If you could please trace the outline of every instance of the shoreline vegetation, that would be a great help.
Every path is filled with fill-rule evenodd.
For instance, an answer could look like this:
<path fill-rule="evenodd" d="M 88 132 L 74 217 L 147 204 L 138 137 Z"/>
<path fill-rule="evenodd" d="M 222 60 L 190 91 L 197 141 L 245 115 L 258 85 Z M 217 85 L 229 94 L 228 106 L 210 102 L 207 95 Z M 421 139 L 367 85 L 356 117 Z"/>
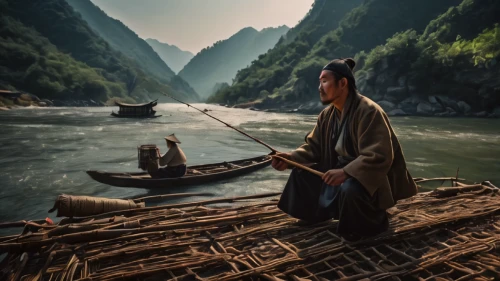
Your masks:
<path fill-rule="evenodd" d="M 248 47 L 232 43 L 254 36 L 258 32 L 248 26 L 227 40 L 219 41 L 192 59 L 191 64 L 202 61 L 203 66 L 193 68 L 201 71 L 187 71 L 188 65 L 176 75 L 151 46 L 121 22 L 108 16 L 89 0 L 46 0 L 32 6 L 28 0 L 0 0 L 0 7 L 6 11 L 0 18 L 0 79 L 0 107 L 4 109 L 17 106 L 98 106 L 113 105 L 115 100 L 127 103 L 146 102 L 157 93 L 166 93 L 187 102 L 199 102 L 204 100 L 208 103 L 265 111 L 317 114 L 324 108 L 318 101 L 316 80 L 322 67 L 332 59 L 340 57 L 352 57 L 357 62 L 354 71 L 357 86 L 361 93 L 375 101 L 391 116 L 482 117 L 500 117 L 500 26 L 498 20 L 500 1 L 491 0 L 401 1 L 397 0 L 351 1 L 315 0 L 309 11 L 299 23 L 282 35 L 274 47 L 259 55 L 252 53 L 253 60 L 244 68 L 237 61 L 248 55 L 231 56 Z M 5 90 L 22 91 L 22 96 L 10 99 L 1 94 Z"/>
<path fill-rule="evenodd" d="M 61 100 L 55 99 L 51 100 L 47 99 L 42 99 L 35 95 L 29 93 L 17 91 L 0 90 L 0 108 L 9 109 L 21 107 L 50 107 L 69 106 L 78 107 L 101 106 L 111 106 L 115 104 L 115 101 L 118 101 L 128 103 L 135 103 L 135 101 L 131 99 L 127 99 L 119 98 L 115 97 L 111 98 L 105 102 L 99 101 L 95 101 L 91 99 L 87 100 Z"/>
<path fill-rule="evenodd" d="M 458 101 L 442 96 L 429 96 L 425 98 L 414 96 L 406 99 L 399 103 L 392 102 L 384 100 L 375 102 L 384 109 L 388 116 L 418 116 L 441 117 L 465 117 L 496 118 L 500 117 L 500 107 L 497 107 L 490 111 L 483 109 L 475 111 L 464 101 Z M 247 109 L 258 111 L 290 113 L 318 114 L 326 107 L 318 101 L 300 102 L 296 101 L 284 102 L 274 102 L 271 100 L 259 100 L 256 101 L 238 104 L 232 106 L 225 104 L 215 104 L 228 107 Z"/>
<path fill-rule="evenodd" d="M 386 112 L 390 117 L 399 116 L 440 117 L 462 117 L 485 118 L 500 118 L 500 106 L 491 111 L 472 111 L 470 107 L 464 101 L 457 101 L 441 96 L 429 96 L 427 100 L 417 97 L 412 97 L 397 104 L 387 101 L 377 102 Z M 32 94 L 19 92 L 0 90 L 0 111 L 3 111 L 17 108 L 28 107 L 86 107 L 115 106 L 115 101 L 130 102 L 117 98 L 112 98 L 105 103 L 92 100 L 55 100 L 41 99 Z M 270 100 L 265 99 L 257 101 L 238 104 L 230 106 L 230 105 L 218 103 L 208 103 L 208 104 L 232 108 L 246 109 L 255 111 L 285 113 L 318 114 L 325 108 L 319 101 L 313 101 L 305 103 L 295 102 L 285 102 L 275 103 Z"/>
<path fill-rule="evenodd" d="M 246 68 L 239 70 L 231 84 L 221 85 L 207 101 L 235 105 L 256 102 L 254 107 L 262 110 L 288 104 L 292 110 L 302 111 L 317 110 L 317 79 L 320 71 L 330 60 L 341 57 L 351 57 L 357 62 L 354 71 L 357 86 L 361 93 L 378 103 L 391 116 L 412 115 L 450 117 L 461 116 L 493 117 L 500 115 L 500 33 L 498 17 L 500 2 L 492 0 L 400 1 L 393 0 L 381 1 L 364 1 L 340 15 L 341 21 L 330 27 L 328 31 L 320 31 L 326 16 L 338 11 L 339 1 L 317 0 L 304 20 L 308 27 L 300 24 L 292 30 L 297 36 L 281 42 Z M 331 17 L 330 22 L 337 17 Z"/>

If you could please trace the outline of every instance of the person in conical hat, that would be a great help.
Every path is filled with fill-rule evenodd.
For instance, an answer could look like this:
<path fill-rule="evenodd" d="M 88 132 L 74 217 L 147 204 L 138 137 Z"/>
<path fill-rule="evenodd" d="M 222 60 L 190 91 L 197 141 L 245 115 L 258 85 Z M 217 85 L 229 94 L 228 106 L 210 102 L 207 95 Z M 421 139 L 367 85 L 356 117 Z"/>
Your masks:
<path fill-rule="evenodd" d="M 179 139 L 173 134 L 165 137 L 166 143 L 169 150 L 162 157 L 158 149 L 158 159 L 153 159 L 152 168 L 148 167 L 148 171 L 152 178 L 172 178 L 181 177 L 185 175 L 186 171 L 186 163 L 187 159 L 184 153 L 178 144 L 181 143 Z"/>
<path fill-rule="evenodd" d="M 172 134 L 166 137 L 165 138 L 166 142 L 167 140 L 167 146 L 169 141 L 171 142 L 180 144 L 181 143 L 177 137 L 176 138 L 175 134 Z"/>

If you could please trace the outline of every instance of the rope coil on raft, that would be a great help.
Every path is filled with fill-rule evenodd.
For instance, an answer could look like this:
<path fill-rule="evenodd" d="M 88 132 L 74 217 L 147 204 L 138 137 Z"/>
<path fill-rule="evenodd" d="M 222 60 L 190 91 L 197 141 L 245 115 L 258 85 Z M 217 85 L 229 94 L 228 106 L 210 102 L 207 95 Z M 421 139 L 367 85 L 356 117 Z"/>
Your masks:
<path fill-rule="evenodd" d="M 77 217 L 95 215 L 108 212 L 138 208 L 145 208 L 145 202 L 134 202 L 134 200 L 128 199 L 113 199 L 97 197 L 83 196 L 78 196 L 62 194 L 58 196 L 52 209 L 49 210 L 49 214 L 57 210 L 57 217 L 63 217 L 61 216 L 71 217 L 75 216 Z"/>

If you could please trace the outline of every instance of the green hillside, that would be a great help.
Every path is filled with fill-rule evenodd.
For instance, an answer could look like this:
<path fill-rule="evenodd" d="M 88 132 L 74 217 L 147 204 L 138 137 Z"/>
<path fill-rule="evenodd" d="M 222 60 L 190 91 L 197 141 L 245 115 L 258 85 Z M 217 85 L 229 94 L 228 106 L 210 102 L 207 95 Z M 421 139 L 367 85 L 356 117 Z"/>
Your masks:
<path fill-rule="evenodd" d="M 0 87 L 4 89 L 21 89 L 43 98 L 52 99 L 80 99 L 100 101 L 104 102 L 111 97 L 125 97 L 127 92 L 125 84 L 120 81 L 118 77 L 113 77 L 101 69 L 93 68 L 82 62 L 77 61 L 71 56 L 61 52 L 46 38 L 41 35 L 35 30 L 26 26 L 22 23 L 4 14 L 0 14 Z M 7 9 L 7 1 L 1 0 L 0 9 Z"/>
<path fill-rule="evenodd" d="M 231 83 L 238 70 L 247 66 L 261 54 L 265 53 L 277 43 L 281 36 L 285 34 L 289 29 L 286 25 L 276 28 L 266 28 L 260 31 L 261 32 L 249 27 L 241 30 L 226 40 L 216 42 L 213 46 L 204 49 L 191 59 L 187 65 L 179 72 L 179 76 L 185 79 L 199 93 L 202 98 L 207 98 L 216 83 Z"/>
<path fill-rule="evenodd" d="M 176 74 L 165 64 L 165 63 L 153 49 L 153 48 L 120 21 L 107 16 L 107 14 L 89 0 L 66 0 L 82 17 L 95 32 L 107 42 L 109 43 L 112 48 L 119 51 L 128 57 L 135 60 L 146 73 L 153 75 L 158 79 L 167 81 Z"/>
<path fill-rule="evenodd" d="M 3 88 L 14 88 L 35 94 L 41 98 L 55 98 L 65 100 L 80 99 L 104 102 L 113 97 L 127 97 L 129 101 L 137 101 L 148 100 L 160 92 L 167 92 L 182 98 L 197 100 L 197 94 L 181 79 L 172 79 L 172 82 L 162 83 L 141 69 L 137 62 L 114 50 L 105 40 L 98 36 L 78 14 L 63 0 L 2 0 L 2 30 L 0 45 L 0 60 L 8 63 L 2 65 L 2 72 L 8 73 L 0 78 Z M 15 49 L 19 56 L 12 56 L 9 50 Z"/>
<path fill-rule="evenodd" d="M 500 105 L 500 49 L 500 29 L 499 24 L 500 2 L 493 0 L 464 0 L 460 5 L 453 7 L 429 23 L 425 31 L 421 33 L 411 30 L 399 33 L 388 39 L 386 44 L 378 46 L 366 54 L 359 54 L 360 58 L 365 61 L 363 68 L 357 72 L 358 83 L 362 92 L 385 106 L 387 110 L 400 109 L 401 113 L 426 115 L 431 114 L 442 116 L 466 115 L 472 112 L 491 112 Z"/>
<path fill-rule="evenodd" d="M 419 1 L 404 0 L 368 0 L 347 13 L 340 22 L 339 27 L 326 33 L 316 42 L 312 43 L 307 41 L 307 37 L 297 36 L 293 42 L 287 45 L 279 46 L 265 55 L 251 67 L 240 71 L 234 84 L 230 87 L 217 92 L 209 101 L 234 104 L 268 97 L 273 100 L 265 102 L 277 103 L 284 101 L 307 101 L 317 98 L 317 78 L 322 67 L 330 60 L 337 57 L 352 56 L 363 50 L 369 51 L 376 46 L 385 42 L 390 37 L 396 33 L 411 28 L 423 31 L 430 21 L 453 5 L 461 2 L 457 0 L 432 1 L 428 0 Z"/>

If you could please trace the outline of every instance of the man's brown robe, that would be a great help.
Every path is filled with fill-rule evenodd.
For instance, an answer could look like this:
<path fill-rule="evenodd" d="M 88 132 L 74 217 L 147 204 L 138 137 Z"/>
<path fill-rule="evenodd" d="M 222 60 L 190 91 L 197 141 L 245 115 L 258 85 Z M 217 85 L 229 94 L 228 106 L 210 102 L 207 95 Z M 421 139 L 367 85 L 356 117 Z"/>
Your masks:
<path fill-rule="evenodd" d="M 387 209 L 395 205 L 397 200 L 411 197 L 417 193 L 417 187 L 407 169 L 403 153 L 399 142 L 383 109 L 370 99 L 359 94 L 354 94 L 348 97 L 342 113 L 341 120 L 348 117 L 347 130 L 350 134 L 348 140 L 352 141 L 355 159 L 343 168 L 346 173 L 359 181 L 366 189 L 371 196 L 376 196 L 378 207 L 382 209 Z M 319 163 L 323 171 L 333 169 L 337 164 L 338 152 L 332 148 L 332 136 L 335 119 L 333 104 L 320 113 L 316 126 L 306 138 L 306 143 L 292 152 L 292 160 L 301 163 Z"/>

